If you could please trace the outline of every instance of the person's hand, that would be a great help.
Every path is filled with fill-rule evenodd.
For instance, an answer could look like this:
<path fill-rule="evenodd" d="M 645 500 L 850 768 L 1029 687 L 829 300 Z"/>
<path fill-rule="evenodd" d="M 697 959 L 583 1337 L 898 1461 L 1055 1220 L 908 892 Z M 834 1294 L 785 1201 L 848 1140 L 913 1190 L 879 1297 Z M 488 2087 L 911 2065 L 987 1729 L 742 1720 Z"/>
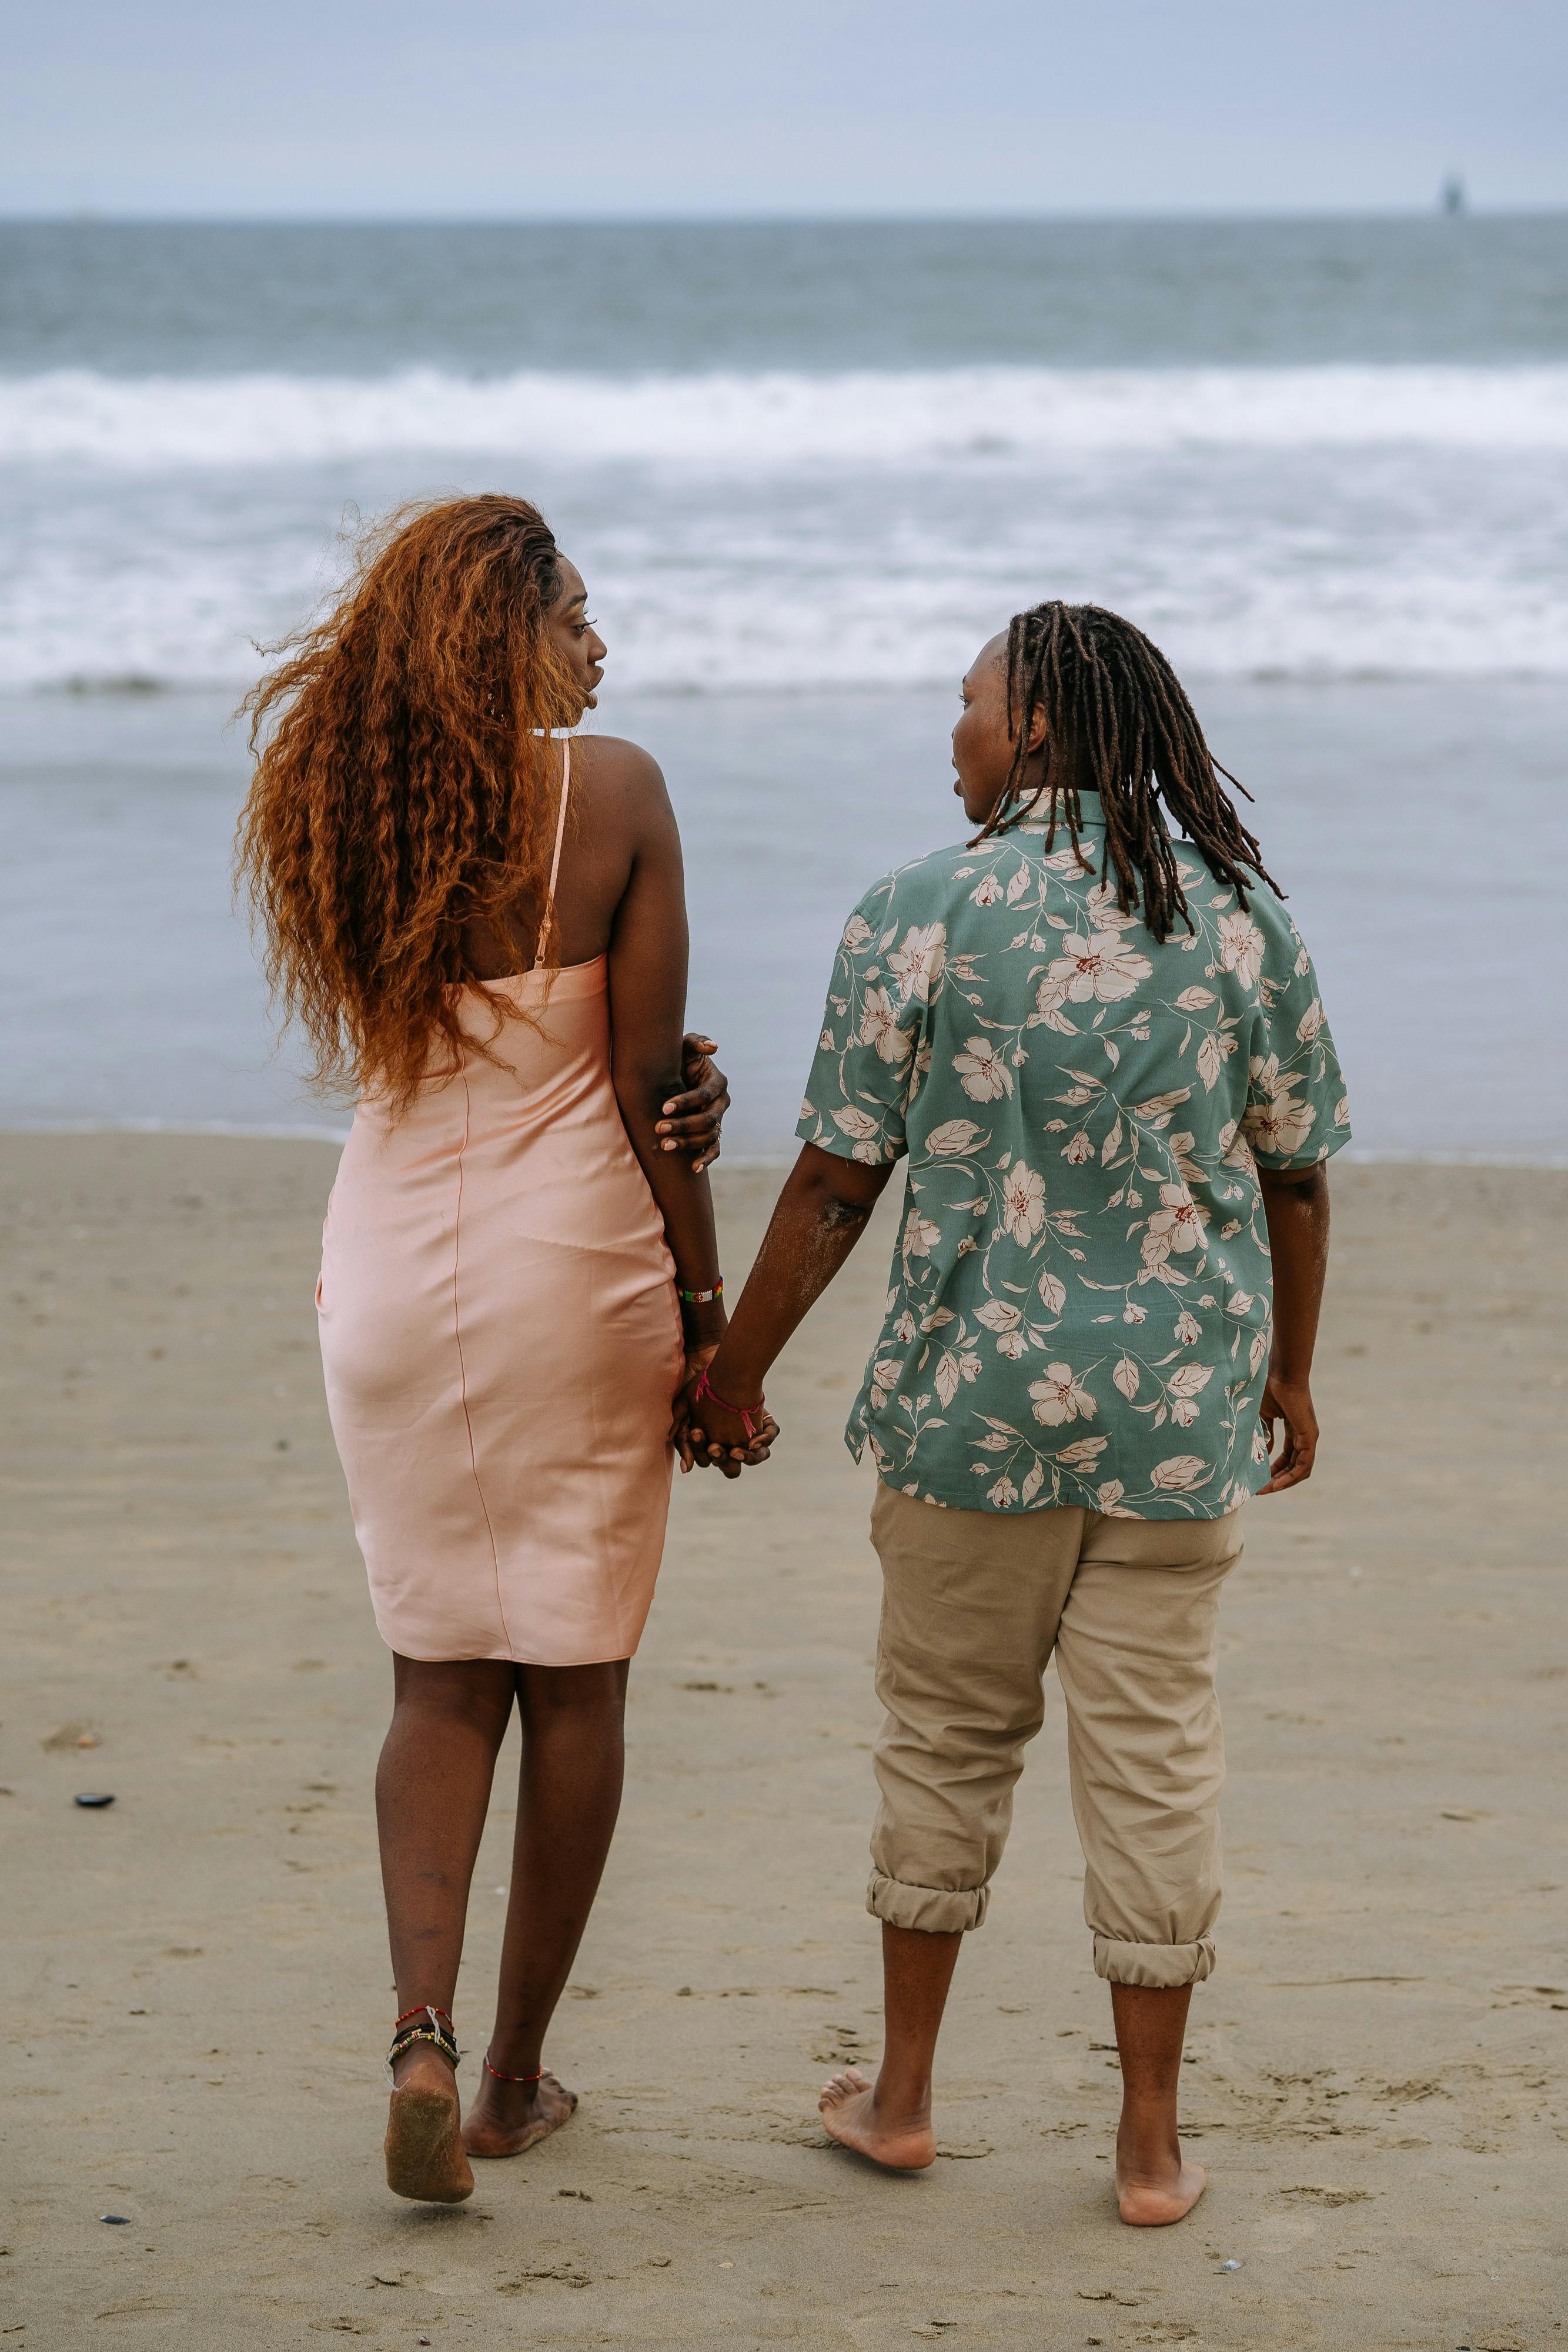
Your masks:
<path fill-rule="evenodd" d="M 1320 1431 L 1307 1380 L 1288 1381 L 1270 1372 L 1260 1406 L 1260 1418 L 1267 1433 L 1270 1454 L 1270 1480 L 1259 1490 L 1260 1496 L 1280 1492 L 1304 1481 L 1312 1475 Z M 1283 1441 L 1276 1454 L 1276 1427 L 1283 1423 Z"/>
<path fill-rule="evenodd" d="M 700 1173 L 719 1157 L 722 1121 L 730 1101 L 727 1077 L 711 1058 L 717 1043 L 697 1033 L 688 1033 L 683 1040 L 682 1092 L 664 1102 L 655 1130 L 662 1150 L 692 1153 L 694 1173 Z"/>
<path fill-rule="evenodd" d="M 695 1467 L 716 1467 L 729 1480 L 740 1476 L 742 1469 L 759 1465 L 769 1458 L 772 1443 L 780 1432 L 776 1419 L 761 1401 L 751 1412 L 752 1433 L 749 1438 L 739 1413 L 720 1406 L 710 1391 L 696 1404 L 696 1390 L 717 1349 L 709 1347 L 688 1354 L 686 1381 L 676 1401 L 673 1439 L 680 1454 L 683 1475 Z"/>

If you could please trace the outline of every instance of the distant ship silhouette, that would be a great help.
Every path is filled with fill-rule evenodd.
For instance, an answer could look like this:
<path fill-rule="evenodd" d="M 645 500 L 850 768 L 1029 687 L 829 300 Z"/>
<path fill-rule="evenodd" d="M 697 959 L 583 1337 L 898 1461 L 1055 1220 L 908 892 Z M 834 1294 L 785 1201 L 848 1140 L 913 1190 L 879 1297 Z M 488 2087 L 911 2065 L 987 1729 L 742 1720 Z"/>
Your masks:
<path fill-rule="evenodd" d="M 1439 210 L 1449 217 L 1462 215 L 1468 210 L 1464 178 L 1457 172 L 1451 172 L 1444 176 L 1439 194 Z"/>

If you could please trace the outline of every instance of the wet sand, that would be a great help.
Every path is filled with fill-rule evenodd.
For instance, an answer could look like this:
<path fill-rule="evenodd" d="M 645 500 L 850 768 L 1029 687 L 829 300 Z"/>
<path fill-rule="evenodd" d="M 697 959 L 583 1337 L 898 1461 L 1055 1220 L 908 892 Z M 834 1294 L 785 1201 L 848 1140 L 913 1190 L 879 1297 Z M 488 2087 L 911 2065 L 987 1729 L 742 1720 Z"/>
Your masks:
<path fill-rule="evenodd" d="M 770 1468 L 732 1490 L 707 1477 L 680 1483 L 660 1598 L 631 1686 L 629 1793 L 620 1839 L 548 2057 L 583 2101 L 567 2130 L 517 2163 L 485 2168 L 467 2208 L 416 2210 L 388 2196 L 378 2168 L 390 1995 L 369 1792 L 389 1692 L 322 1407 L 310 1301 L 329 1146 L 173 1137 L 0 1138 L 8 1612 L 0 1736 L 9 2038 L 1 2325 L 20 2346 L 289 2347 L 334 2332 L 378 2345 L 888 2347 L 915 2339 L 981 2347 L 1542 2347 L 1563 2343 L 1568 1876 L 1560 1785 L 1568 1671 L 1561 1515 L 1568 1174 L 1335 1165 L 1336 1257 L 1318 1387 L 1327 1436 L 1319 1475 L 1303 1494 L 1258 1507 L 1223 1618 L 1228 1879 L 1218 1973 L 1196 1994 L 1184 2110 L 1211 2189 L 1188 2223 L 1163 2234 L 1121 2230 L 1108 2199 L 1117 2086 L 1105 1991 L 1092 1977 L 1057 1705 L 1032 1754 L 989 1922 L 965 1951 L 939 2065 L 940 2161 L 920 2179 L 882 2177 L 824 2141 L 813 2101 L 827 2069 L 880 2046 L 876 1929 L 863 1911 L 877 1576 L 863 1530 L 871 1487 L 837 1443 L 885 1274 L 888 1213 L 780 1366 L 772 1394 L 787 1433 Z M 512 1826 L 509 1747 L 476 1883 L 458 2023 L 465 2048 L 483 2047 Z M 720 1168 L 727 1271 L 741 1271 L 776 1180 Z"/>

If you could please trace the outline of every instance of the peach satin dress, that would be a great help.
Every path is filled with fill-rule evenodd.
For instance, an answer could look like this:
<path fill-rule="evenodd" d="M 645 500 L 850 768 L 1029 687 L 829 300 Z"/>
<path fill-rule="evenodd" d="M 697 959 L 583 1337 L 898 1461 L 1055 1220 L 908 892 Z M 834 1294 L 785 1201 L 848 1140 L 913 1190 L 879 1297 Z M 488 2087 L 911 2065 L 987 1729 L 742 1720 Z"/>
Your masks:
<path fill-rule="evenodd" d="M 674 1461 L 667 1433 L 684 1362 L 681 1324 L 662 1220 L 622 1123 L 611 1078 L 607 960 L 579 965 L 475 984 L 463 992 L 463 1027 L 487 1041 L 497 992 L 538 1011 L 541 1027 L 507 1020 L 492 1044 L 499 1063 L 468 1055 L 455 1076 L 428 1080 L 406 1115 L 392 1121 L 373 1098 L 360 1102 L 329 1205 L 317 1301 L 329 1406 L 381 1635 L 394 1651 L 415 1660 L 499 1659 L 561 1665 L 624 1659 L 638 1648 L 663 1550 Z M 559 870 L 570 777 L 566 742 L 551 890 Z"/>

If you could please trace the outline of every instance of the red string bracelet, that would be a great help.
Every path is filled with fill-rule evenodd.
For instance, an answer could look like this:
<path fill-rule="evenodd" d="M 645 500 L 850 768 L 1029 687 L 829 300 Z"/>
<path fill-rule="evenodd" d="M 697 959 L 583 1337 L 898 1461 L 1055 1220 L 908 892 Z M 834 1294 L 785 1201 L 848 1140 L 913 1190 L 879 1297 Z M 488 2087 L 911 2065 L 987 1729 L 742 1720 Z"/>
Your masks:
<path fill-rule="evenodd" d="M 698 1405 L 706 1396 L 726 1412 L 732 1413 L 740 1420 L 744 1427 L 748 1445 L 756 1441 L 756 1424 L 754 1415 L 761 1412 L 766 1399 L 759 1399 L 758 1407 L 748 1410 L 731 1403 L 713 1389 L 705 1367 L 693 1395 L 694 1406 Z"/>

